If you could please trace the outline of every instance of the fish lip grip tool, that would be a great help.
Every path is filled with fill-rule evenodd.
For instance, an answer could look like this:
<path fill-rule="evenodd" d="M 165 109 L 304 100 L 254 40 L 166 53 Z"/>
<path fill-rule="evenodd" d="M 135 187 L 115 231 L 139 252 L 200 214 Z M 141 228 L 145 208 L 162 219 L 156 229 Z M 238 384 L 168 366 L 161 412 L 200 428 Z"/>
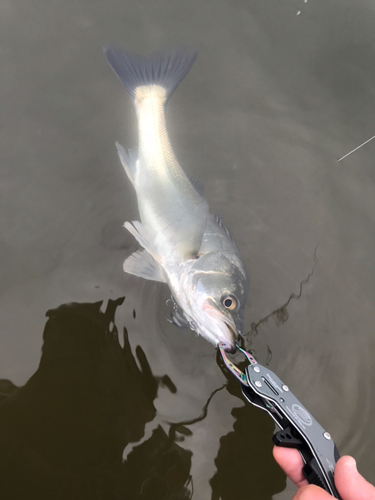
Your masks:
<path fill-rule="evenodd" d="M 281 430 L 274 434 L 273 441 L 276 446 L 299 449 L 304 462 L 303 473 L 308 482 L 319 486 L 336 498 L 341 499 L 334 484 L 334 471 L 336 463 L 340 457 L 338 450 L 329 433 L 323 429 L 315 419 L 274 372 L 259 364 L 252 355 L 237 346 L 238 350 L 242 352 L 250 363 L 246 368 L 244 373 L 229 360 L 225 351 L 225 345 L 219 342 L 218 347 L 224 363 L 230 372 L 240 380 L 242 392 L 247 401 L 265 411 L 270 415 Z"/>

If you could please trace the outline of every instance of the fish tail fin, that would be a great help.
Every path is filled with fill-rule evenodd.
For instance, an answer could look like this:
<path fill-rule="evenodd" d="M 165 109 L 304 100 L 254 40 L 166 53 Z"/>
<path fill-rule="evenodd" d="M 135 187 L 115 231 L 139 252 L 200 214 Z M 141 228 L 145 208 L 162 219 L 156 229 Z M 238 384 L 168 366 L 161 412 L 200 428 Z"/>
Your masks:
<path fill-rule="evenodd" d="M 134 103 L 135 100 L 137 87 L 156 85 L 163 87 L 166 91 L 166 99 L 168 99 L 178 85 L 187 74 L 194 62 L 197 56 L 197 50 L 185 47 L 180 47 L 173 50 L 166 50 L 154 53 L 149 56 L 144 57 L 123 51 L 120 47 L 109 45 L 103 48 L 105 55 L 110 65 L 120 80 Z"/>

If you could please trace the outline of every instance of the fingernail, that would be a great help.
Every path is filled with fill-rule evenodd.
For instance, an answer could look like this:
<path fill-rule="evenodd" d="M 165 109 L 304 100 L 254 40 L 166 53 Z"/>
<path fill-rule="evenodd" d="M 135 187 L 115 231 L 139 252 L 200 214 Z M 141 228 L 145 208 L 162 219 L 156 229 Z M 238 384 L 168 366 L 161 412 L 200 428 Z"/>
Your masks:
<path fill-rule="evenodd" d="M 356 472 L 357 470 L 358 472 L 357 468 L 356 461 L 353 457 L 348 457 L 347 462 L 347 467 L 354 468 Z"/>

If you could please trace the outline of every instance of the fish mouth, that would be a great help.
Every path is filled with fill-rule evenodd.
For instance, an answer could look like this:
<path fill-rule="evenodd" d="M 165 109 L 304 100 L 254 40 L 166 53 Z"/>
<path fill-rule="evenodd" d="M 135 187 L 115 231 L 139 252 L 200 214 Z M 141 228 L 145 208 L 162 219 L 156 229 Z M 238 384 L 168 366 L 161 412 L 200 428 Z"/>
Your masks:
<path fill-rule="evenodd" d="M 203 306 L 203 310 L 212 318 L 216 321 L 219 328 L 221 334 L 217 341 L 224 344 L 224 350 L 229 353 L 234 353 L 236 350 L 236 341 L 239 336 L 235 325 L 232 319 L 224 315 L 219 309 L 212 298 L 207 298 L 204 302 Z"/>
<path fill-rule="evenodd" d="M 238 337 L 238 333 L 236 329 L 228 322 L 224 321 L 225 324 L 230 332 L 233 339 L 233 341 L 231 342 L 223 342 L 225 346 L 224 349 L 227 353 L 231 353 L 232 354 L 236 352 L 236 345 L 235 341 L 236 341 Z"/>

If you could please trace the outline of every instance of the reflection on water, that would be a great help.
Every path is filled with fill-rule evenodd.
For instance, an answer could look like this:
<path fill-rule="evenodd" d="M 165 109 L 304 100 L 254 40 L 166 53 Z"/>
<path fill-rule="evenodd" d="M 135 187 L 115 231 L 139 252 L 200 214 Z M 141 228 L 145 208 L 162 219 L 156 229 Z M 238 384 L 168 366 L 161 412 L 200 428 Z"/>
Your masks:
<path fill-rule="evenodd" d="M 235 419 L 233 431 L 220 439 L 220 448 L 215 461 L 217 471 L 210 481 L 212 492 L 211 500 L 225 500 L 254 498 L 271 499 L 273 495 L 285 489 L 286 483 L 285 476 L 272 458 L 273 443 L 271 438 L 274 430 L 273 420 L 265 413 L 245 402 L 244 406 L 232 409 L 232 414 Z M 227 373 L 228 377 L 227 389 L 229 393 L 244 401 L 238 380 L 234 378 L 232 374 Z M 218 362 L 225 373 L 226 369 L 218 353 Z M 247 363 L 241 362 L 236 365 L 243 371 Z M 268 480 L 272 476 L 272 481 Z"/>
<path fill-rule="evenodd" d="M 123 463 L 122 453 L 128 443 L 138 441 L 143 437 L 146 423 L 152 421 L 156 414 L 153 402 L 157 395 L 159 381 L 175 392 L 175 386 L 168 376 L 158 378 L 154 376 L 142 348 L 136 348 L 137 361 L 132 353 L 126 330 L 124 332 L 124 348 L 120 345 L 114 319 L 116 309 L 125 299 L 109 300 L 105 313 L 100 310 L 102 302 L 79 304 L 67 304 L 47 312 L 48 320 L 44 330 L 42 356 L 38 370 L 23 387 L 17 388 L 8 380 L 0 381 L 0 478 L 1 498 L 14 500 L 27 498 L 50 499 L 165 499 L 182 499 L 190 497 L 189 478 L 191 452 L 185 450 L 175 443 L 159 425 L 149 439 L 134 449 Z"/>
<path fill-rule="evenodd" d="M 228 373 L 228 382 L 212 392 L 198 417 L 170 424 L 168 433 L 156 422 L 150 437 L 134 447 L 123 461 L 123 453 L 128 443 L 138 443 L 145 436 L 145 425 L 156 418 L 156 410 L 154 404 L 160 386 L 166 387 L 173 395 L 178 390 L 168 375 L 155 377 L 144 352 L 138 345 L 133 356 L 126 328 L 123 335 L 124 347 L 120 345 L 115 319 L 116 308 L 124 302 L 124 297 L 109 301 L 104 313 L 101 309 L 103 302 L 65 304 L 46 313 L 48 318 L 43 335 L 42 355 L 38 369 L 23 387 L 18 388 L 9 380 L 0 380 L 0 486 L 2 500 L 35 499 L 62 500 L 123 499 L 182 500 L 192 498 L 194 491 L 194 483 L 190 472 L 192 453 L 188 448 L 193 431 L 188 427 L 206 419 L 211 401 L 219 391 L 226 390 L 244 403 L 238 381 Z M 220 446 L 215 462 L 217 470 L 210 482 L 213 499 L 233 500 L 258 491 L 265 500 L 285 488 L 285 478 L 273 460 L 271 455 L 273 426 L 271 419 L 246 403 L 242 407 L 233 409 L 232 414 L 235 419 L 233 431 L 220 439 Z M 271 484 L 260 472 L 266 471 L 274 477 Z M 224 371 L 220 356 L 218 362 Z"/>

